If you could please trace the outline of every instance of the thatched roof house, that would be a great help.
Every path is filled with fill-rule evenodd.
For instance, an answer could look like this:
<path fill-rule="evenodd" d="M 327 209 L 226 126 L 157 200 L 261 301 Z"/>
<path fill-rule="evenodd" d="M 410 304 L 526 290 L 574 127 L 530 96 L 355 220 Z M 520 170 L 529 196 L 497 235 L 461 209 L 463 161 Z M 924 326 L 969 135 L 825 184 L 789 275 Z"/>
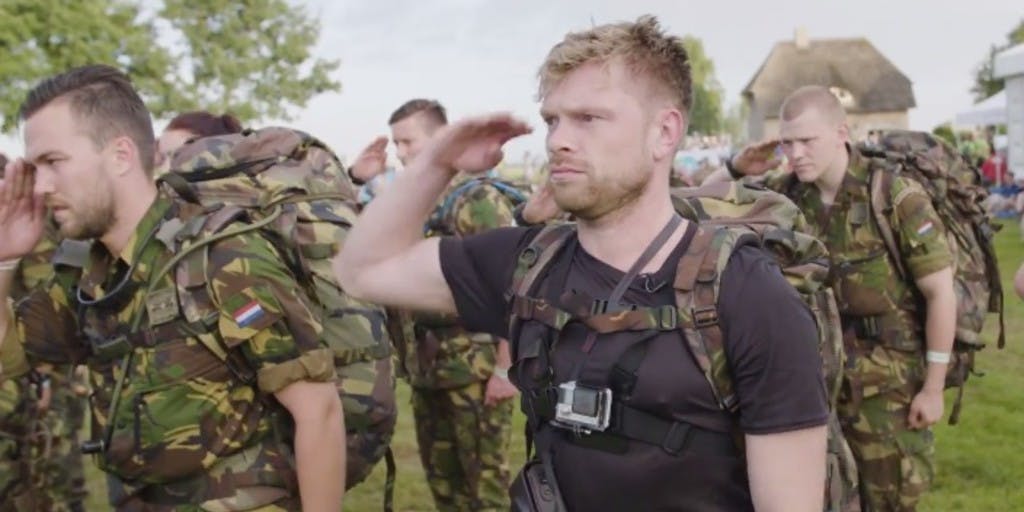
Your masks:
<path fill-rule="evenodd" d="M 830 88 L 842 102 L 850 115 L 851 127 L 856 134 L 875 128 L 907 128 L 906 112 L 915 105 L 911 81 L 865 38 L 809 40 L 803 30 L 797 29 L 795 40 L 778 42 L 743 91 L 744 98 L 750 108 L 748 134 L 753 140 L 776 134 L 779 107 L 788 94 L 803 85 L 822 85 Z"/>

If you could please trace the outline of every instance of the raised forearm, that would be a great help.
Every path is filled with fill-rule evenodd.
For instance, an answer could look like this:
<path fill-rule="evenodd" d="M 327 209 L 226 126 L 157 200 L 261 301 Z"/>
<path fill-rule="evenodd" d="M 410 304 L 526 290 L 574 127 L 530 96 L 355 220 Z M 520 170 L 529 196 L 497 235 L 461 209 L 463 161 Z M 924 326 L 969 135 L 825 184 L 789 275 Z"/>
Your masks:
<path fill-rule="evenodd" d="M 295 435 L 295 456 L 303 511 L 324 511 L 336 512 L 340 510 L 345 487 L 346 465 L 346 452 L 344 420 L 340 405 L 330 408 L 333 413 L 325 415 L 321 418 L 304 419 L 296 422 Z"/>
<path fill-rule="evenodd" d="M 429 168 L 419 159 L 407 169 L 399 173 L 393 182 L 372 201 L 363 212 L 360 219 L 348 234 L 344 244 L 358 247 L 359 251 L 342 251 L 336 260 L 335 269 L 342 283 L 354 281 L 375 263 L 392 258 L 411 248 L 415 243 L 423 239 L 423 224 L 455 173 L 453 170 Z"/>

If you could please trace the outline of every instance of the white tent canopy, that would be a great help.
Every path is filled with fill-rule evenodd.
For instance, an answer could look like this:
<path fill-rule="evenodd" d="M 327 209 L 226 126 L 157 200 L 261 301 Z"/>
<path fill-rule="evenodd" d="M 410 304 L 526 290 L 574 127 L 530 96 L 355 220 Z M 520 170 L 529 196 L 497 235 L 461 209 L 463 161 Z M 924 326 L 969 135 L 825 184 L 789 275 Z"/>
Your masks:
<path fill-rule="evenodd" d="M 1004 90 L 980 102 L 969 109 L 956 114 L 954 122 L 957 126 L 981 126 L 1006 124 L 1007 120 L 1007 98 L 1006 91 Z"/>
<path fill-rule="evenodd" d="M 994 75 L 999 78 L 1003 78 L 1019 74 L 1024 74 L 1024 42 L 1001 52 L 996 56 L 994 64 Z"/>

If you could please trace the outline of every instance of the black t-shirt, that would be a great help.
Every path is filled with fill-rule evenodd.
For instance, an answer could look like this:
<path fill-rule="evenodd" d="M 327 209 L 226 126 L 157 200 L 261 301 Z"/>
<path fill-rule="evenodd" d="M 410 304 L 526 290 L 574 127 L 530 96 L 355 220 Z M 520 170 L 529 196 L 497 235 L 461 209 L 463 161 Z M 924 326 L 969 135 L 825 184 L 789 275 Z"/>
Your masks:
<path fill-rule="evenodd" d="M 554 384 L 575 379 L 595 385 L 607 384 L 610 370 L 628 347 L 645 336 L 648 346 L 628 405 L 648 412 L 723 433 L 770 434 L 824 425 L 827 419 L 827 405 L 814 320 L 794 289 L 786 282 L 773 259 L 756 247 L 742 247 L 732 257 L 721 278 L 718 308 L 726 353 L 739 403 L 738 419 L 721 409 L 679 331 L 618 332 L 598 335 L 588 352 L 582 350 L 589 330 L 579 322 L 571 322 L 561 332 L 553 352 Z M 685 452 L 672 456 L 657 446 L 631 440 L 626 454 L 611 453 L 571 442 L 562 434 L 553 437 L 555 469 L 565 502 L 571 510 L 628 510 L 643 502 L 645 510 L 731 511 L 752 509 L 745 469 L 740 456 Z M 505 228 L 462 239 L 448 238 L 441 240 L 441 265 L 460 315 L 469 329 L 508 337 L 509 302 L 505 299 L 520 252 L 529 244 L 540 228 Z M 572 239 L 541 279 L 538 294 L 551 301 L 566 290 L 605 300 L 625 274 L 590 255 Z M 672 285 L 679 259 L 685 250 L 685 238 L 657 272 L 636 277 L 621 302 L 642 307 L 672 305 L 675 301 Z"/>

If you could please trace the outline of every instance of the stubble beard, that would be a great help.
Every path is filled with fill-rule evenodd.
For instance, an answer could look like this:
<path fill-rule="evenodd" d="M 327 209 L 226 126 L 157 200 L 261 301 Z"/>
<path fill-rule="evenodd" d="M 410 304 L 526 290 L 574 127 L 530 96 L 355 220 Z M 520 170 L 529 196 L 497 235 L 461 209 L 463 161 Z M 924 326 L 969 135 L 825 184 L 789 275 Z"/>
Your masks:
<path fill-rule="evenodd" d="M 582 220 L 591 221 L 599 219 L 610 213 L 618 210 L 638 200 L 650 179 L 650 175 L 641 175 L 630 180 L 617 183 L 607 179 L 595 179 L 588 173 L 586 183 L 578 184 L 553 184 L 553 192 L 555 203 L 563 210 Z"/>
<path fill-rule="evenodd" d="M 81 209 L 68 210 L 72 215 L 71 219 L 59 225 L 61 235 L 66 238 L 78 240 L 98 239 L 107 233 L 114 223 L 115 218 L 113 205 L 111 199 L 105 195 L 95 199 L 97 200 Z"/>

